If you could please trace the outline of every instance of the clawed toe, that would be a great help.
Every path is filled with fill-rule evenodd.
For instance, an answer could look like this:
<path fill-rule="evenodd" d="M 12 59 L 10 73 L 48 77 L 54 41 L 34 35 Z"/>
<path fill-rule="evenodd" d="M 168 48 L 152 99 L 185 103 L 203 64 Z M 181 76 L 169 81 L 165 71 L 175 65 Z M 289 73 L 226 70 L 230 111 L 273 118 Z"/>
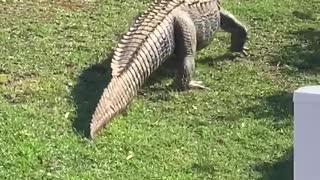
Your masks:
<path fill-rule="evenodd" d="M 243 58 L 248 56 L 248 54 L 245 48 L 243 51 L 239 52 L 232 52 L 232 55 L 235 57 L 239 57 Z"/>
<path fill-rule="evenodd" d="M 230 51 L 231 49 L 231 53 L 233 57 L 238 57 L 243 58 L 248 56 L 248 52 L 246 51 L 249 51 L 249 48 L 245 46 L 241 48 L 236 48 L 232 46 L 231 45 Z"/>
<path fill-rule="evenodd" d="M 205 86 L 204 86 L 202 81 L 198 81 L 192 80 L 191 82 L 190 80 L 189 87 L 191 89 L 205 89 L 209 90 L 211 88 L 209 88 Z"/>

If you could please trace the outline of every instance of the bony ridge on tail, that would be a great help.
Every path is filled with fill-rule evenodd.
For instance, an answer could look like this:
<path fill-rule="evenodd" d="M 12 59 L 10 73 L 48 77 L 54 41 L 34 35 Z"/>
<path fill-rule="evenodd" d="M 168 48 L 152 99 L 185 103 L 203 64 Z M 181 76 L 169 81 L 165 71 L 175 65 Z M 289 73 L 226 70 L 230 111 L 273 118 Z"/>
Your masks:
<path fill-rule="evenodd" d="M 220 26 L 225 31 L 231 33 L 231 45 L 230 50 L 235 54 L 242 55 L 246 55 L 244 44 L 246 43 L 247 37 L 247 29 L 230 13 L 223 9 L 220 5 L 219 0 L 156 0 L 140 15 L 122 38 L 114 51 L 111 64 L 112 72 L 112 76 L 111 80 L 101 97 L 92 117 L 90 127 L 90 135 L 92 139 L 117 115 L 126 109 L 148 77 L 169 57 L 174 54 L 178 63 L 175 79 L 175 83 L 181 91 L 198 88 L 202 89 L 206 88 L 201 82 L 194 79 L 196 52 L 204 48 L 209 45 Z"/>

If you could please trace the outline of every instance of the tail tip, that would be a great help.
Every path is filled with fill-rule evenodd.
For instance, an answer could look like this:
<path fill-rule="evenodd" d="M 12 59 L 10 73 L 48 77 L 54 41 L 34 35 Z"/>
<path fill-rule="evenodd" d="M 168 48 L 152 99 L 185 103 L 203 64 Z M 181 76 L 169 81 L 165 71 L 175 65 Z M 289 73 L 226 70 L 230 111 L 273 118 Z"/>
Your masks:
<path fill-rule="evenodd" d="M 89 137 L 90 136 L 89 138 L 93 140 L 94 140 L 106 125 L 106 123 L 94 123 L 94 120 L 91 124 L 90 122 L 90 133 Z"/>
<path fill-rule="evenodd" d="M 89 137 L 92 141 L 93 140 L 95 139 L 97 135 L 97 131 L 96 128 L 93 123 L 90 123 L 90 132 Z"/>

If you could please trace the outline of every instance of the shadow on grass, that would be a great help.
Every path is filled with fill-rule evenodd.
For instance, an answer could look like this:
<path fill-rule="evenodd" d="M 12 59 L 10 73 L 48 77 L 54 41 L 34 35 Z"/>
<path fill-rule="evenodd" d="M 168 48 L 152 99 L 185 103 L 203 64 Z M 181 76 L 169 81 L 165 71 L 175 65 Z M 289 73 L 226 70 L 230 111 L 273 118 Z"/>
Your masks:
<path fill-rule="evenodd" d="M 272 63 L 275 64 L 285 65 L 291 69 L 302 72 L 307 73 L 320 73 L 320 30 L 309 28 L 311 29 L 307 29 L 290 33 L 290 37 L 296 41 L 292 44 L 284 47 L 279 51 L 280 56 L 275 57 Z"/>
<path fill-rule="evenodd" d="M 275 163 L 264 163 L 257 165 L 254 169 L 262 174 L 262 177 L 258 180 L 293 180 L 293 148 L 290 149 L 282 158 Z"/>
<path fill-rule="evenodd" d="M 77 83 L 73 89 L 72 94 L 73 100 L 76 105 L 77 111 L 77 116 L 73 123 L 73 129 L 79 134 L 84 137 L 89 137 L 89 129 L 91 117 L 100 98 L 104 89 L 110 81 L 111 77 L 110 58 L 109 56 L 101 63 L 95 64 L 84 70 L 78 78 Z"/>
<path fill-rule="evenodd" d="M 199 59 L 200 60 L 196 60 L 196 63 L 212 66 L 213 66 L 220 62 L 227 61 L 232 61 L 236 59 L 237 58 L 230 53 L 225 53 L 225 54 L 218 56 L 214 57 L 216 56 L 211 56 Z"/>
<path fill-rule="evenodd" d="M 289 117 L 293 117 L 293 94 L 285 91 L 280 91 L 268 96 L 257 97 L 255 98 L 260 99 L 260 101 L 259 105 L 251 106 L 253 107 L 245 108 L 243 111 L 247 114 L 251 115 L 256 119 L 263 119 L 272 117 L 275 121 L 291 118 Z"/>

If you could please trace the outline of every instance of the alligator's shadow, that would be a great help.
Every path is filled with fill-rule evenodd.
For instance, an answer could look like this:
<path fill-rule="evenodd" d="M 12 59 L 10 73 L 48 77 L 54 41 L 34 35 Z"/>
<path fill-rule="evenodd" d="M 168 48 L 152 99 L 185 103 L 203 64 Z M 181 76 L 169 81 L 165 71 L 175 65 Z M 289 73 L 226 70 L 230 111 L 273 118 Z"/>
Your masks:
<path fill-rule="evenodd" d="M 76 117 L 73 123 L 73 130 L 80 135 L 87 138 L 89 137 L 89 131 L 91 115 L 93 114 L 95 107 L 98 102 L 103 90 L 110 81 L 111 77 L 110 61 L 110 57 L 109 56 L 101 62 L 93 65 L 85 69 L 78 78 L 77 83 L 73 88 L 72 93 L 72 99 L 76 106 Z"/>

